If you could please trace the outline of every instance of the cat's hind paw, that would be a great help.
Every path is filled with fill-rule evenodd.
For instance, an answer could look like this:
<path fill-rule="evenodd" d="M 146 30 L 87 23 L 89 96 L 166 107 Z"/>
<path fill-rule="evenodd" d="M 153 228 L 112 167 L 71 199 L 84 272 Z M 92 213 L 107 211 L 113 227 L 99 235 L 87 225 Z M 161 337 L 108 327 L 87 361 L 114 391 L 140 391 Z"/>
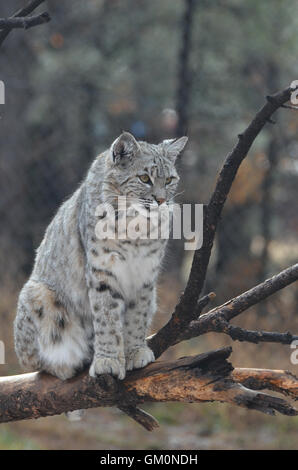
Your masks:
<path fill-rule="evenodd" d="M 116 358 L 99 357 L 94 359 L 89 370 L 89 375 L 92 377 L 96 377 L 103 374 L 110 374 L 116 377 L 122 381 L 125 377 L 125 372 L 126 374 L 124 363 Z"/>
<path fill-rule="evenodd" d="M 153 352 L 150 348 L 145 346 L 145 347 L 140 348 L 132 351 L 130 353 L 126 359 L 126 370 L 131 370 L 145 367 L 148 364 L 155 361 L 155 357 Z"/>

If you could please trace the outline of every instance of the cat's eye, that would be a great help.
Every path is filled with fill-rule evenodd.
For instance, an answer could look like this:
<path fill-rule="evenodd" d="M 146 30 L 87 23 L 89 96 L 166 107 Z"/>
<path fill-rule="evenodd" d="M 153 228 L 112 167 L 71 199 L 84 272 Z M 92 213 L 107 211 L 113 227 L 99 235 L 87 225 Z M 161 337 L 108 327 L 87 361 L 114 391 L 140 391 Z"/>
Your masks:
<path fill-rule="evenodd" d="M 172 177 L 168 177 L 167 179 L 166 177 L 165 184 L 167 185 L 171 183 L 174 178 Z"/>
<path fill-rule="evenodd" d="M 146 174 L 142 175 L 139 175 L 139 179 L 144 183 L 148 184 L 152 184 L 151 183 L 150 177 Z"/>

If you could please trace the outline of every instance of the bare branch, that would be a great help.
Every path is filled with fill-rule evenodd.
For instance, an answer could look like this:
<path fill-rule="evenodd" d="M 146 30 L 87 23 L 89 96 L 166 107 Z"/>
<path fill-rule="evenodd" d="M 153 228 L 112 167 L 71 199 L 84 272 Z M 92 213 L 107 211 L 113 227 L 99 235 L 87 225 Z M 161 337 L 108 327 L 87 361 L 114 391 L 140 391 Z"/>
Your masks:
<path fill-rule="evenodd" d="M 253 343 L 257 344 L 261 342 L 267 342 L 285 344 L 291 344 L 294 340 L 298 340 L 298 336 L 293 335 L 289 332 L 283 333 L 277 332 L 273 332 L 248 330 L 235 326 L 231 325 L 226 321 L 219 321 L 218 329 L 210 330 L 219 333 L 224 333 L 230 336 L 234 341 L 237 340 L 242 342 L 244 341 Z"/>
<path fill-rule="evenodd" d="M 284 108 L 298 111 L 298 106 L 288 105 L 283 105 L 280 107 Z"/>
<path fill-rule="evenodd" d="M 290 87 L 274 95 L 266 97 L 267 102 L 256 115 L 245 131 L 238 136 L 238 142 L 232 151 L 228 154 L 218 177 L 215 188 L 208 205 L 205 209 L 204 215 L 203 244 L 201 248 L 195 252 L 190 275 L 185 290 L 170 319 L 166 325 L 151 339 L 151 344 L 158 357 L 168 347 L 176 343 L 183 330 L 188 327 L 189 323 L 197 318 L 196 307 L 197 301 L 202 291 L 204 284 L 217 226 L 226 200 L 238 170 L 242 162 L 246 156 L 255 139 L 276 110 L 288 101 L 294 89 Z"/>
<path fill-rule="evenodd" d="M 251 389 L 258 390 L 263 390 L 265 389 L 275 391 L 291 397 L 296 400 L 298 399 L 298 379 L 295 375 L 288 371 L 278 370 L 259 369 L 243 368 L 235 368 L 232 372 L 232 376 L 235 381 L 244 385 Z"/>
<path fill-rule="evenodd" d="M 16 12 L 10 17 L 11 19 L 16 18 L 20 18 L 25 17 L 31 14 L 38 6 L 42 4 L 46 0 L 32 0 L 24 7 L 20 9 Z M 10 32 L 13 28 L 10 26 L 0 31 L 0 47 L 4 41 L 7 37 Z"/>
<path fill-rule="evenodd" d="M 152 431 L 160 426 L 158 422 L 153 416 L 141 409 L 135 406 L 131 405 L 132 406 L 119 406 L 118 408 L 138 423 L 142 426 L 148 431 Z"/>
<path fill-rule="evenodd" d="M 137 404 L 147 402 L 197 402 L 220 401 L 251 409 L 255 409 L 266 413 L 273 414 L 277 411 L 285 415 L 296 416 L 298 412 L 292 406 L 282 399 L 254 391 L 244 386 L 233 378 L 231 365 L 227 360 L 231 352 L 231 348 L 225 348 L 192 357 L 182 358 L 173 362 L 157 362 L 137 371 L 130 372 L 124 381 L 116 381 L 111 376 L 102 377 L 97 380 L 90 377 L 87 372 L 67 381 L 62 381 L 55 377 L 42 373 L 34 373 L 0 378 L 0 422 L 5 422 L 49 416 L 72 410 L 114 405 L 123 407 L 126 413 L 131 409 L 135 420 L 135 413 L 134 408 Z M 297 392 L 298 380 L 293 377 L 290 392 L 297 398 Z M 283 370 L 275 373 L 282 376 Z M 285 382 L 282 388 L 286 389 Z"/>
<path fill-rule="evenodd" d="M 298 280 L 298 263 L 282 271 L 278 274 L 233 299 L 222 306 L 214 309 L 209 313 L 217 311 L 216 312 L 223 316 L 226 320 L 230 320 L 257 303 L 261 301 L 294 282 Z"/>
<path fill-rule="evenodd" d="M 17 28 L 29 29 L 30 28 L 50 21 L 50 15 L 46 12 L 44 12 L 38 15 L 27 17 L 10 18 L 6 19 L 0 18 L 0 28 L 3 29 L 8 28 L 12 29 Z"/>
<path fill-rule="evenodd" d="M 280 273 L 234 298 L 222 305 L 200 316 L 198 320 L 193 321 L 182 331 L 177 339 L 175 344 L 181 341 L 202 335 L 208 332 L 215 332 L 228 334 L 232 339 L 242 341 L 247 341 L 255 343 L 262 342 L 276 342 L 284 344 L 291 344 L 292 341 L 298 338 L 290 333 L 283 333 L 245 330 L 234 326 L 229 325 L 229 321 L 247 309 L 294 282 L 298 280 L 298 263 L 284 270 Z"/>
<path fill-rule="evenodd" d="M 44 0 L 32 0 L 28 2 L 26 6 L 20 9 L 14 13 L 12 17 L 20 17 L 27 16 L 32 13 L 35 9 L 43 3 L 46 1 Z"/>
<path fill-rule="evenodd" d="M 298 263 L 284 270 L 278 274 L 260 284 L 219 306 L 202 315 L 196 320 L 191 321 L 188 325 L 183 328 L 179 328 L 173 336 L 168 336 L 160 333 L 168 328 L 171 321 L 167 324 L 156 334 L 148 338 L 148 344 L 153 350 L 157 357 L 167 348 L 185 340 L 210 332 L 224 333 L 229 335 L 232 339 L 242 341 L 247 341 L 255 343 L 262 342 L 276 342 L 284 344 L 289 344 L 298 337 L 288 332 L 284 333 L 256 331 L 251 331 L 228 325 L 230 320 L 249 308 L 294 282 L 298 280 Z M 199 300 L 194 312 L 197 319 L 203 309 L 211 299 L 215 297 L 215 293 L 211 293 Z"/>
<path fill-rule="evenodd" d="M 290 87 L 267 98 L 267 102 L 256 115 L 245 131 L 242 134 L 233 150 L 229 153 L 219 174 L 213 194 L 207 207 L 205 216 L 204 241 L 201 249 L 195 252 L 191 271 L 185 292 L 180 302 L 177 307 L 180 311 L 182 315 L 193 304 L 192 293 L 196 292 L 197 299 L 202 290 L 204 282 L 218 222 L 226 200 L 238 170 L 256 138 L 265 125 L 277 109 L 289 100 L 293 89 Z"/>

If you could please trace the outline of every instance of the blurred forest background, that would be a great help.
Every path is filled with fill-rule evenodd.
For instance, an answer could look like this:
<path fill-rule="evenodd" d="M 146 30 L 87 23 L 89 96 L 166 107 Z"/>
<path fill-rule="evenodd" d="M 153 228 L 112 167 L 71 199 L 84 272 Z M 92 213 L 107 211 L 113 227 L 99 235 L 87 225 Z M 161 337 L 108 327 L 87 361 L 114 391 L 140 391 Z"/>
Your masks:
<path fill-rule="evenodd" d="M 1 158 L 0 163 L 0 338 L 6 345 L 6 365 L 0 365 L 0 375 L 20 373 L 13 349 L 12 328 L 18 292 L 31 271 L 34 255 L 46 227 L 61 203 L 78 186 L 95 156 L 110 145 L 122 129 L 132 132 L 137 138 L 154 142 L 188 133 L 190 140 L 180 165 L 181 183 L 179 201 L 206 203 L 223 160 L 268 94 L 286 87 L 298 77 L 298 3 L 294 0 L 241 0 L 72 0 L 50 0 L 43 5 L 53 18 L 50 23 L 25 31 L 13 31 L 0 50 L 0 78 L 6 84 L 6 104 L 0 107 Z M 268 124 L 255 143 L 236 180 L 219 228 L 206 288 L 217 293 L 216 304 L 222 302 L 297 261 L 298 249 L 297 235 L 298 161 L 298 112 L 280 109 L 276 117 L 276 125 Z M 103 409 L 87 411 L 84 421 L 72 423 L 62 416 L 9 424 L 0 426 L 0 449 L 161 449 L 262 448 L 271 449 L 298 448 L 298 418 L 271 417 L 221 404 L 195 405 L 159 404 L 145 407 L 160 420 L 161 428 L 151 435 L 117 410 Z M 243 315 L 236 321 L 247 328 L 297 332 L 298 291 L 292 286 Z M 159 294 L 159 312 L 153 326 L 155 330 L 167 320 L 187 279 L 192 253 L 183 251 L 183 241 L 172 243 L 160 281 Z M 282 345 L 234 343 L 232 359 L 234 366 L 298 370 L 290 361 L 291 348 Z M 197 353 L 232 343 L 222 335 L 210 334 L 180 345 L 165 354 L 175 356 Z M 0 17 L 7 17 L 24 4 L 22 0 L 0 0 Z"/>

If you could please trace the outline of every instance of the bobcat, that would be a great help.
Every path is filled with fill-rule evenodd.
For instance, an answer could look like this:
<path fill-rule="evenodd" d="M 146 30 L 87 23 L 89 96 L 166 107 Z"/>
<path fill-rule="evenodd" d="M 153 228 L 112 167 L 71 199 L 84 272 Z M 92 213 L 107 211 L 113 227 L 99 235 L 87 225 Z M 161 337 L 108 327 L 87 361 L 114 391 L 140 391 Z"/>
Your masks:
<path fill-rule="evenodd" d="M 95 228 L 99 217 L 95 211 L 99 204 L 108 203 L 115 207 L 118 196 L 125 196 L 129 202 L 136 200 L 147 209 L 165 204 L 174 197 L 179 178 L 175 166 L 175 160 L 186 144 L 187 137 L 163 141 L 158 145 L 139 142 L 128 132 L 123 132 L 108 149 L 95 159 L 84 181 L 74 194 L 60 208 L 47 229 L 43 241 L 38 249 L 32 274 L 20 293 L 14 327 L 15 347 L 21 366 L 27 369 L 43 370 L 63 380 L 70 378 L 88 365 L 91 377 L 106 373 L 124 379 L 127 370 L 143 367 L 156 359 L 146 343 L 146 333 L 156 309 L 156 282 L 167 241 L 163 239 L 97 239 Z"/>

